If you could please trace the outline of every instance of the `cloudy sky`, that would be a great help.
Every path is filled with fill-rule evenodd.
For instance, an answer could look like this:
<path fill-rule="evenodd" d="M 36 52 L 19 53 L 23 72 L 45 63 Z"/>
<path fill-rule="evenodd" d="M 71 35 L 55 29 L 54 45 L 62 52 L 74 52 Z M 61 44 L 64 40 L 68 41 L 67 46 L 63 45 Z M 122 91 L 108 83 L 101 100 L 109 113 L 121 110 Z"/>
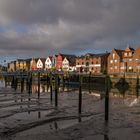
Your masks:
<path fill-rule="evenodd" d="M 65 53 L 76 54 L 80 54 L 89 52 L 94 53 L 109 51 L 113 48 L 119 48 L 124 49 L 129 44 L 136 48 L 140 45 L 140 0 L 0 0 L 0 56 L 45 56 L 53 54 L 60 52 Z"/>

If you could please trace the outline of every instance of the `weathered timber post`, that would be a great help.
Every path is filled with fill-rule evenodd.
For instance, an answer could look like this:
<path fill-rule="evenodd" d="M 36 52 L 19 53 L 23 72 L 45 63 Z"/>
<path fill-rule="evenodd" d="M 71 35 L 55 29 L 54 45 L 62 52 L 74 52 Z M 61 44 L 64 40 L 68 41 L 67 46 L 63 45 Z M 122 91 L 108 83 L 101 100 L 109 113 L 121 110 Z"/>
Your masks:
<path fill-rule="evenodd" d="M 137 73 L 137 79 L 136 92 L 136 96 L 138 99 L 139 95 L 139 75 Z"/>
<path fill-rule="evenodd" d="M 5 76 L 4 79 L 5 83 L 5 87 L 7 87 L 7 76 Z"/>
<path fill-rule="evenodd" d="M 18 79 L 15 75 L 14 82 L 14 89 L 17 90 L 18 83 Z"/>
<path fill-rule="evenodd" d="M 91 90 L 91 71 L 89 74 L 88 85 L 89 83 L 89 93 L 91 93 L 90 88 Z"/>
<path fill-rule="evenodd" d="M 52 82 L 52 73 L 50 73 L 50 100 L 52 103 L 53 99 L 53 95 Z"/>
<path fill-rule="evenodd" d="M 109 118 L 109 78 L 107 75 L 105 78 L 105 121 L 107 122 Z"/>
<path fill-rule="evenodd" d="M 63 85 L 62 89 L 63 87 L 63 93 L 65 88 L 65 83 L 64 74 L 62 74 L 62 87 Z"/>
<path fill-rule="evenodd" d="M 55 107 L 59 106 L 58 105 L 58 74 L 56 74 L 55 77 Z"/>
<path fill-rule="evenodd" d="M 40 70 L 38 73 L 38 100 L 40 97 Z"/>
<path fill-rule="evenodd" d="M 28 89 L 29 96 L 32 92 L 32 73 L 30 72 L 28 76 L 29 80 L 28 78 L 29 84 L 28 82 L 29 86 L 28 84 L 29 90 Z"/>
<path fill-rule="evenodd" d="M 79 98 L 78 109 L 78 113 L 81 114 L 82 110 L 82 75 L 79 75 Z"/>
<path fill-rule="evenodd" d="M 21 76 L 21 93 L 23 93 L 24 87 L 24 78 L 22 74 Z"/>

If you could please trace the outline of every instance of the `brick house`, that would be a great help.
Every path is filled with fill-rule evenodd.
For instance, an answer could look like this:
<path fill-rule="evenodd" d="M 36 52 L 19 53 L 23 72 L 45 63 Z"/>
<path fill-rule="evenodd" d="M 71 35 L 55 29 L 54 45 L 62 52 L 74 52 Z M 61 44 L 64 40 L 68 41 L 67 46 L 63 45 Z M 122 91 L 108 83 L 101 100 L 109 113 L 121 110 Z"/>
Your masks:
<path fill-rule="evenodd" d="M 140 73 L 140 47 L 138 47 L 135 51 L 133 57 L 133 61 L 134 63 L 133 66 L 134 64 L 133 68 L 133 72 L 137 72 Z"/>
<path fill-rule="evenodd" d="M 99 74 L 103 73 L 107 71 L 107 58 L 109 54 L 110 53 L 95 54 L 87 53 L 89 54 L 83 55 L 81 56 L 76 58 L 76 67 L 79 72 L 91 72 L 95 74 Z"/>
<path fill-rule="evenodd" d="M 108 73 L 110 74 L 114 74 L 128 72 L 132 72 L 133 70 L 133 63 L 134 65 L 133 59 L 133 55 L 135 50 L 129 46 L 124 50 L 113 49 L 110 54 L 108 58 Z"/>
<path fill-rule="evenodd" d="M 60 71 L 61 69 L 62 71 L 63 62 L 64 58 L 71 59 L 75 58 L 77 56 L 73 55 L 65 54 L 61 54 L 59 53 L 56 58 L 56 69 Z"/>

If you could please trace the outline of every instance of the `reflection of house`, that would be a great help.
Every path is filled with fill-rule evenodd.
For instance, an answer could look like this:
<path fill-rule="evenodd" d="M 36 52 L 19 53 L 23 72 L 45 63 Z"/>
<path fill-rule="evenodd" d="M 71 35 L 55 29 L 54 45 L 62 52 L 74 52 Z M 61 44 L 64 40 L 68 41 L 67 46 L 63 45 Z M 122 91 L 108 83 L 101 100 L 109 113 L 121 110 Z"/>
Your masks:
<path fill-rule="evenodd" d="M 134 64 L 133 71 L 135 72 L 139 72 L 140 74 L 140 47 L 136 49 L 133 56 L 133 60 Z"/>
<path fill-rule="evenodd" d="M 107 58 L 109 54 L 110 53 L 96 54 L 92 54 L 88 53 L 88 54 L 80 56 L 81 57 L 77 57 L 76 62 L 76 67 L 79 72 L 82 70 L 82 72 L 90 72 L 94 73 L 99 74 L 103 73 L 107 71 Z"/>
<path fill-rule="evenodd" d="M 65 57 L 62 63 L 62 69 L 65 71 L 75 71 L 76 69 L 76 57 L 74 57 L 68 58 L 70 57 Z"/>
<path fill-rule="evenodd" d="M 117 73 L 132 72 L 133 70 L 133 66 L 134 64 L 133 59 L 133 55 L 135 50 L 129 46 L 124 50 L 121 50 L 113 49 L 108 58 L 108 73 L 113 74 Z"/>
<path fill-rule="evenodd" d="M 62 70 L 63 62 L 64 59 L 67 58 L 69 60 L 77 57 L 74 55 L 62 54 L 58 54 L 57 58 L 56 59 L 56 69 L 58 70 Z"/>

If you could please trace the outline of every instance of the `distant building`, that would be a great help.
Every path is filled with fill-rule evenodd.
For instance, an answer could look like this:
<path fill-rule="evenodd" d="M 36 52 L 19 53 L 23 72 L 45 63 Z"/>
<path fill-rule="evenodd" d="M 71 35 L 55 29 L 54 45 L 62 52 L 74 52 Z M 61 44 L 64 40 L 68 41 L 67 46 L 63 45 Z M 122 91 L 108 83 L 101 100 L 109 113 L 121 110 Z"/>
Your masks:
<path fill-rule="evenodd" d="M 52 56 L 51 56 L 47 57 L 47 58 L 45 62 L 45 68 L 46 70 L 51 69 L 52 69 L 53 65 L 52 58 Z"/>
<path fill-rule="evenodd" d="M 16 71 L 16 61 L 12 61 L 9 63 L 8 64 L 7 70 L 10 72 L 12 72 Z"/>
<path fill-rule="evenodd" d="M 46 58 L 32 58 L 32 60 L 30 62 L 30 70 L 34 71 L 39 70 L 44 70 L 45 68 L 45 64 Z"/>
<path fill-rule="evenodd" d="M 128 72 L 133 72 L 134 63 L 133 59 L 133 55 L 135 51 L 134 49 L 129 46 L 124 50 L 113 49 L 110 54 L 108 58 L 108 73 L 110 74 L 114 74 Z"/>
<path fill-rule="evenodd" d="M 66 57 L 67 60 L 70 60 L 77 57 L 75 55 L 63 54 L 58 54 L 58 56 L 56 58 L 56 69 L 60 71 L 63 69 L 63 61 Z"/>
<path fill-rule="evenodd" d="M 95 54 L 87 53 L 89 54 L 83 55 L 81 56 L 76 58 L 76 67 L 79 72 L 90 72 L 95 74 L 99 74 L 106 73 L 107 71 L 107 58 L 109 54 L 110 53 Z"/>
<path fill-rule="evenodd" d="M 72 56 L 74 57 L 65 57 L 62 63 L 62 69 L 65 71 L 76 71 L 76 56 Z"/>
<path fill-rule="evenodd" d="M 133 63 L 134 61 L 133 71 L 136 72 L 140 73 L 140 47 L 138 47 L 135 51 L 133 55 Z"/>

